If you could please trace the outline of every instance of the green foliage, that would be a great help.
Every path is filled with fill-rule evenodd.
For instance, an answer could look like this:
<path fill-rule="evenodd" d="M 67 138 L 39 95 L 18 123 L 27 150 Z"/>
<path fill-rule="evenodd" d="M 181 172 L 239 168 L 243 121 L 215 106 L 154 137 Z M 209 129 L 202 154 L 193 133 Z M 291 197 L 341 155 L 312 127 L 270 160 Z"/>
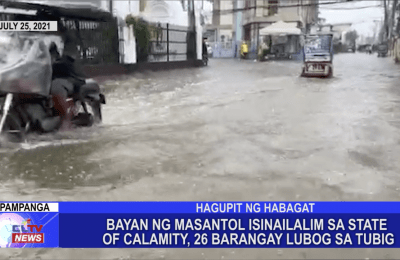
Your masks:
<path fill-rule="evenodd" d="M 130 15 L 128 15 L 125 20 L 128 26 L 132 25 L 137 44 L 137 53 L 139 61 L 146 61 L 149 53 L 150 48 L 151 32 L 151 27 L 147 22 L 142 19 L 134 17 Z"/>

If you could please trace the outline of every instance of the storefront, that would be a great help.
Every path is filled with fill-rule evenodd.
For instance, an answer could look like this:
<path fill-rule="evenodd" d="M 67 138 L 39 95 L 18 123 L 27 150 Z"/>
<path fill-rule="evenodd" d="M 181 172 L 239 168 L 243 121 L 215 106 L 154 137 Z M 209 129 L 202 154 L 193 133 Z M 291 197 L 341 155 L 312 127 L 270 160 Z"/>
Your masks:
<path fill-rule="evenodd" d="M 259 33 L 260 37 L 260 42 L 265 42 L 269 49 L 269 54 L 274 57 L 279 58 L 291 58 L 296 55 L 301 55 L 301 38 L 302 34 L 301 29 L 297 28 L 297 23 L 287 23 L 280 21 L 265 28 L 261 29 Z"/>

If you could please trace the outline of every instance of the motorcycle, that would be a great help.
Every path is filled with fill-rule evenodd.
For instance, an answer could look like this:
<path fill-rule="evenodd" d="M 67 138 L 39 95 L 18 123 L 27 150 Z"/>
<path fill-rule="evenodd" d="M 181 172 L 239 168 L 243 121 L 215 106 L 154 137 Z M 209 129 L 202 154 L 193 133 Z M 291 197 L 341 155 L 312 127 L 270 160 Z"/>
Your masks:
<path fill-rule="evenodd" d="M 5 136 L 10 142 L 20 142 L 25 140 L 25 135 L 31 132 L 44 133 L 56 131 L 61 127 L 61 119 L 58 115 L 53 103 L 50 93 L 50 89 L 52 80 L 52 70 L 50 54 L 46 45 L 40 38 L 17 36 L 17 40 L 3 32 L 0 36 L 0 136 Z M 71 115 L 73 127 L 88 127 L 94 124 L 102 122 L 102 105 L 106 103 L 105 96 L 101 93 L 99 85 L 93 79 L 86 79 L 84 83 L 76 87 L 74 93 L 68 96 L 68 113 Z"/>

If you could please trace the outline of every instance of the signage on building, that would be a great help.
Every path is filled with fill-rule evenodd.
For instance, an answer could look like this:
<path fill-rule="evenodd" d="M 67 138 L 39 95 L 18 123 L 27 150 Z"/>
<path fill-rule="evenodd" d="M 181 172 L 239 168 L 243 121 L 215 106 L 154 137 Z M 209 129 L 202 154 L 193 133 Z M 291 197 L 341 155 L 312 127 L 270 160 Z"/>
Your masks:
<path fill-rule="evenodd" d="M 84 21 L 78 21 L 78 23 L 75 22 L 75 20 L 66 20 L 62 19 L 62 22 L 65 27 L 70 30 L 78 30 L 77 25 L 79 26 L 79 30 L 95 30 L 100 27 L 98 22 Z"/>

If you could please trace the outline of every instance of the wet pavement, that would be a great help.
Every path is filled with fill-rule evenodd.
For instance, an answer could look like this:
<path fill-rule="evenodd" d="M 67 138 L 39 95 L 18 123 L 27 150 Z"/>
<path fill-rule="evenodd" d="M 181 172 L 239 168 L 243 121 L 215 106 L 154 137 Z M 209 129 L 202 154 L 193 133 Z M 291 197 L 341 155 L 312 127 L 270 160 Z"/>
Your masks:
<path fill-rule="evenodd" d="M 340 54 L 334 58 L 334 75 L 332 79 L 300 78 L 301 63 L 290 61 L 262 62 L 211 59 L 208 67 L 156 72 L 146 72 L 103 84 L 108 102 L 103 111 L 104 125 L 94 128 L 43 136 L 31 136 L 29 142 L 21 146 L 10 145 L 0 148 L 0 197 L 2 201 L 15 200 L 34 201 L 45 200 L 68 201 L 152 201 L 169 200 L 188 201 L 192 200 L 301 201 L 381 201 L 400 201 L 400 162 L 398 158 L 400 151 L 400 68 L 389 58 L 378 58 L 374 55 L 360 54 Z M 317 250 L 313 249 L 122 249 L 81 249 L 77 250 L 55 249 L 21 250 L 1 249 L 0 258 L 16 258 L 39 257 L 43 259 L 126 259 L 130 258 L 141 259 L 286 259 L 379 258 L 390 259 L 400 255 L 400 250 L 344 249 Z"/>

